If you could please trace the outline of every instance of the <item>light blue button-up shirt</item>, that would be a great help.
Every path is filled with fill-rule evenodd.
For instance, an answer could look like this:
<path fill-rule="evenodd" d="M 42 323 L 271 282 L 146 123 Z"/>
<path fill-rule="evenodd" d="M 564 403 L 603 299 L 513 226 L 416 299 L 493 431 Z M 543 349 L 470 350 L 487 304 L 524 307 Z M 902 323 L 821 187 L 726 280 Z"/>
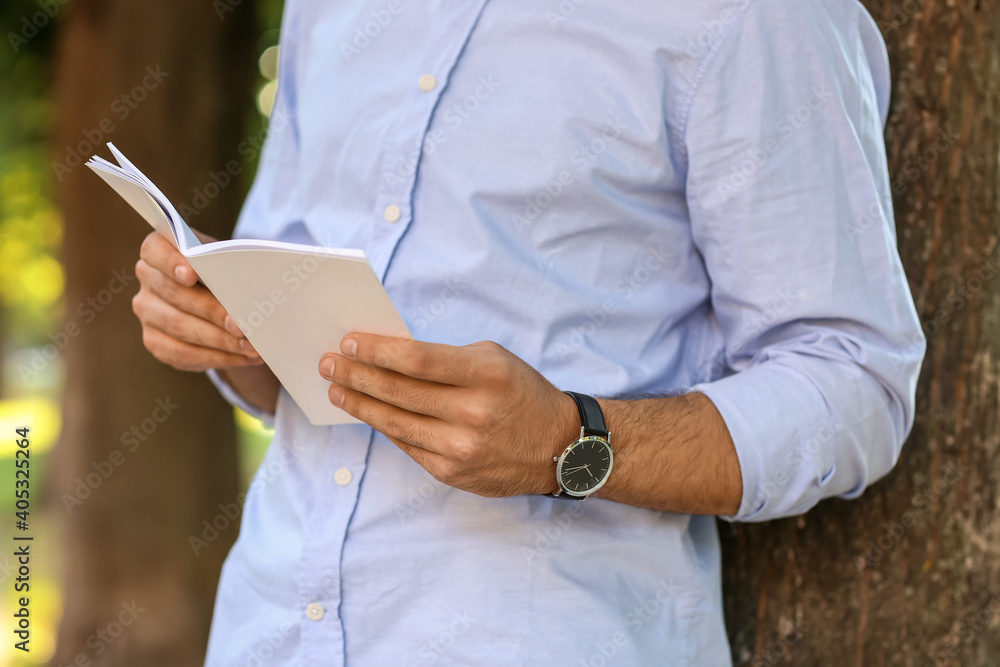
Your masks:
<path fill-rule="evenodd" d="M 742 469 L 744 496 L 736 520 L 756 521 L 802 513 L 827 496 L 854 497 L 893 467 L 914 419 L 914 385 L 926 345 L 897 252 L 882 131 L 888 104 L 888 62 L 883 42 L 871 18 L 855 0 L 613 1 L 607 0 L 381 0 L 336 3 L 288 0 L 283 24 L 279 92 L 258 174 L 236 235 L 364 249 L 416 339 L 459 345 L 485 339 L 498 341 L 560 387 L 605 397 L 701 391 L 715 403 L 730 430 Z M 730 665 L 720 592 L 720 554 L 715 518 L 661 513 L 600 499 L 575 502 L 528 496 L 489 500 L 441 485 L 384 437 L 365 426 L 313 427 L 283 391 L 274 418 L 275 436 L 245 504 L 240 536 L 223 568 L 207 662 L 212 667 L 275 665 L 378 667 L 402 665 Z"/>

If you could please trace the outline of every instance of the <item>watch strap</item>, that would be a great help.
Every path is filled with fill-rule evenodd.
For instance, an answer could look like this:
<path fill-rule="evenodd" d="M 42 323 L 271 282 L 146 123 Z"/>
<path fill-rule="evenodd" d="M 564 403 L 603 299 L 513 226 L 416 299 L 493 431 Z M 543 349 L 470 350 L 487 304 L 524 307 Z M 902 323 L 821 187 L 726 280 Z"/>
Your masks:
<path fill-rule="evenodd" d="M 600 406 L 596 399 L 588 395 L 570 391 L 564 392 L 571 396 L 576 402 L 579 411 L 584 434 L 598 436 L 608 440 L 609 435 Z"/>

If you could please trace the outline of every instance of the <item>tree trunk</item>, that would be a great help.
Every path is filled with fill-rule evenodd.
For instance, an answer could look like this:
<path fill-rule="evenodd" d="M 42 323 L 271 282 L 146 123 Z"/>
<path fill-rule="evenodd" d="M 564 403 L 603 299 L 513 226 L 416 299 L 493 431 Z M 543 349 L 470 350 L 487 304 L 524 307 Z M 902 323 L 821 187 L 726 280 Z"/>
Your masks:
<path fill-rule="evenodd" d="M 995 1 L 865 0 L 887 41 L 893 72 L 892 106 L 886 134 L 900 251 L 929 344 L 918 387 L 916 423 L 895 470 L 855 501 L 829 500 L 804 516 L 762 525 L 721 526 L 725 553 L 725 607 L 736 664 L 769 665 L 994 665 L 1000 652 L 1000 556 L 998 381 L 1000 361 L 1000 260 L 997 186 L 1000 143 L 1000 12 Z"/>
<path fill-rule="evenodd" d="M 113 141 L 178 205 L 193 202 L 195 187 L 204 196 L 198 217 L 189 223 L 223 238 L 234 224 L 243 193 L 239 183 L 210 188 L 210 171 L 219 173 L 230 160 L 242 161 L 238 149 L 250 108 L 254 69 L 254 5 L 236 0 L 213 4 L 199 0 L 74 0 L 63 11 L 55 68 L 57 106 L 53 166 L 65 219 L 67 377 L 63 433 L 57 454 L 55 489 L 66 549 L 66 598 L 54 664 L 72 664 L 82 654 L 95 666 L 202 665 L 218 572 L 236 533 L 235 521 L 196 556 L 187 538 L 203 535 L 205 521 L 213 522 L 238 496 L 235 432 L 230 409 L 203 375 L 177 372 L 156 361 L 144 348 L 130 301 L 138 286 L 133 274 L 140 243 L 150 228 L 105 184 L 81 164 L 94 152 L 110 157 L 104 142 Z M 232 8 L 220 18 L 214 6 Z"/>

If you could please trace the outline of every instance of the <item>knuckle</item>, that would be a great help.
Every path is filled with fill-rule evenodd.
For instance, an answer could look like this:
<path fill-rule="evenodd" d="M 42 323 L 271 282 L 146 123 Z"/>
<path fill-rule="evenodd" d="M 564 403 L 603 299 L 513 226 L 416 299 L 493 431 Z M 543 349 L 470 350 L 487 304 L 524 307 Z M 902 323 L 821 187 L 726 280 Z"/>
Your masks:
<path fill-rule="evenodd" d="M 490 415 L 490 411 L 484 406 L 476 402 L 468 401 L 458 403 L 461 421 L 474 429 L 479 429 L 483 428 L 489 423 Z"/>
<path fill-rule="evenodd" d="M 406 358 L 405 371 L 407 375 L 423 375 L 429 370 L 431 365 L 429 356 L 427 352 L 419 347 L 408 341 L 404 349 L 404 344 L 397 342 L 393 342 L 393 347 L 400 350 L 397 355 L 405 351 L 405 360 Z"/>
<path fill-rule="evenodd" d="M 461 436 L 453 437 L 449 445 L 450 458 L 463 463 L 469 463 L 475 459 L 479 452 L 478 444 L 474 438 Z"/>
<path fill-rule="evenodd" d="M 143 259 L 147 259 L 151 256 L 157 240 L 157 232 L 152 232 L 143 239 L 140 248 L 140 257 Z"/>
<path fill-rule="evenodd" d="M 212 294 L 206 313 L 207 318 L 212 322 L 223 329 L 225 320 L 228 313 L 218 300 Z"/>
<path fill-rule="evenodd" d="M 381 347 L 375 353 L 373 359 L 375 365 L 384 368 L 391 366 L 395 355 L 386 347 Z"/>
<path fill-rule="evenodd" d="M 388 419 L 388 430 L 396 434 L 399 439 L 412 444 L 420 441 L 420 431 L 415 424 L 409 421 L 405 421 L 394 418 Z"/>
<path fill-rule="evenodd" d="M 387 402 L 398 404 L 398 401 L 401 400 L 406 392 L 398 381 L 389 377 L 382 384 L 380 388 L 382 395 Z"/>
<path fill-rule="evenodd" d="M 153 335 L 150 329 L 144 326 L 142 327 L 142 341 L 145 348 L 159 358 L 158 351 Z"/>
<path fill-rule="evenodd" d="M 486 363 L 481 369 L 481 377 L 484 382 L 493 387 L 498 388 L 504 388 L 510 386 L 512 379 L 512 374 L 510 366 L 505 360 L 497 360 Z"/>
<path fill-rule="evenodd" d="M 446 460 L 436 466 L 432 473 L 434 477 L 443 483 L 449 486 L 455 486 L 460 482 L 462 473 L 462 468 L 457 462 Z"/>
<path fill-rule="evenodd" d="M 145 311 L 146 299 L 144 292 L 141 290 L 131 298 L 131 305 L 133 313 L 141 320 Z"/>
<path fill-rule="evenodd" d="M 348 369 L 346 378 L 349 387 L 357 391 L 364 392 L 369 388 L 372 383 L 372 379 L 370 373 L 360 368 L 355 367 Z"/>
<path fill-rule="evenodd" d="M 181 286 L 172 279 L 158 281 L 155 290 L 163 296 L 166 300 L 174 302 L 179 300 L 179 297 Z"/>

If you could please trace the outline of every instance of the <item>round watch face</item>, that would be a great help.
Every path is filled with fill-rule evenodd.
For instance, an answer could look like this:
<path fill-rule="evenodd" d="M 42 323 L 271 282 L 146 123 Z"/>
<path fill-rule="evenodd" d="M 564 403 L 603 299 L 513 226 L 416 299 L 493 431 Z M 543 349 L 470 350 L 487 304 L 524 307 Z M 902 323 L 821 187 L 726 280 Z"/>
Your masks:
<path fill-rule="evenodd" d="M 607 441 L 596 436 L 588 436 L 574 443 L 562 457 L 558 465 L 557 474 L 564 493 L 575 496 L 584 496 L 594 492 L 604 484 L 613 466 L 613 453 Z"/>

